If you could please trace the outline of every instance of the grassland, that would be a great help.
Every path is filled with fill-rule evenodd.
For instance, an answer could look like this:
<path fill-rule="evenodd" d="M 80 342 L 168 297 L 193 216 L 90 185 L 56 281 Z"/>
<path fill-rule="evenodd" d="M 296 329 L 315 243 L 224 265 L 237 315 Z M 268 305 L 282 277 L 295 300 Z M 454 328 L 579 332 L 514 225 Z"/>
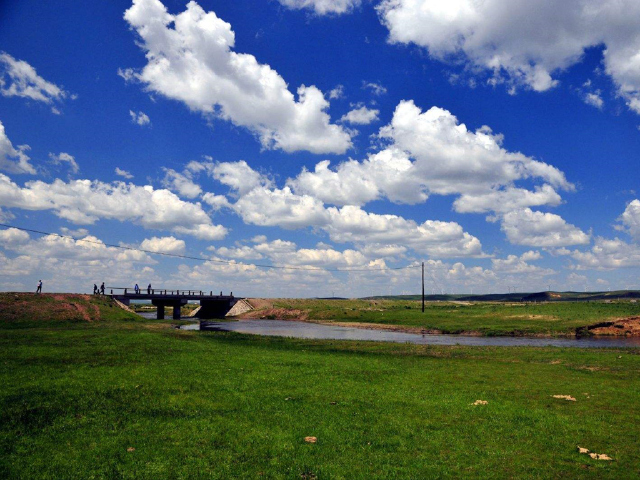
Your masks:
<path fill-rule="evenodd" d="M 578 329 L 604 321 L 640 316 L 640 304 L 627 301 L 605 302 L 555 302 L 533 303 L 459 302 L 428 302 L 423 313 L 420 302 L 407 300 L 323 300 L 301 299 L 274 299 L 267 301 L 254 301 L 258 307 L 250 316 L 257 318 L 297 318 L 330 322 L 364 324 L 371 326 L 395 326 L 441 333 L 478 333 L 484 335 L 542 335 L 559 336 L 574 335 Z"/>
<path fill-rule="evenodd" d="M 637 350 L 436 347 L 356 342 L 314 341 L 255 337 L 226 333 L 178 331 L 163 321 L 143 320 L 98 304 L 101 320 L 31 317 L 26 299 L 18 313 L 0 301 L 0 478 L 534 478 L 637 478 L 640 474 L 640 356 Z M 578 452 L 577 445 L 610 456 L 614 461 L 595 460 Z M 557 399 L 551 395 L 571 395 L 576 401 Z M 304 442 L 307 435 L 318 438 L 314 444 Z M 88 297 L 90 305 L 104 300 Z M 477 400 L 486 400 L 486 405 L 471 405 Z"/>

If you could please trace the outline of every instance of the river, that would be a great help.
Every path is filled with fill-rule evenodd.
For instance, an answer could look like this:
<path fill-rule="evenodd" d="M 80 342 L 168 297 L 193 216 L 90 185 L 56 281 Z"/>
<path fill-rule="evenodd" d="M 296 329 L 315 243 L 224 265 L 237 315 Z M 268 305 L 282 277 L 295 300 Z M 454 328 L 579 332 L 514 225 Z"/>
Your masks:
<path fill-rule="evenodd" d="M 611 347 L 620 348 L 640 348 L 640 337 L 602 337 L 562 338 L 506 337 L 487 337 L 456 335 L 443 335 L 419 334 L 336 326 L 294 321 L 270 320 L 243 320 L 231 322 L 217 321 L 196 322 L 180 327 L 186 330 L 215 331 L 225 331 L 259 335 L 311 339 L 344 340 L 377 341 L 431 345 L 501 346 L 527 346 L 542 347 L 547 346 L 562 347 L 595 348 Z"/>

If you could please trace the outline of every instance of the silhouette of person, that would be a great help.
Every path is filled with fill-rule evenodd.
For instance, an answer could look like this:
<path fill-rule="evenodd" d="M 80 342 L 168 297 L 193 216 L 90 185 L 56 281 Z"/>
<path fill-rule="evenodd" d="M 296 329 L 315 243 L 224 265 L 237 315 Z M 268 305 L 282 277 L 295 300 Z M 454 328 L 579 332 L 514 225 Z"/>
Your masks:
<path fill-rule="evenodd" d="M 150 294 L 151 294 L 151 288 L 152 290 L 151 285 L 150 283 L 147 288 L 147 293 Z"/>
<path fill-rule="evenodd" d="M 136 283 L 134 287 L 135 294 L 139 294 L 140 289 L 139 288 L 138 284 Z"/>
<path fill-rule="evenodd" d="M 100 288 L 100 292 L 103 296 L 105 293 L 105 285 L 103 281 Z"/>
<path fill-rule="evenodd" d="M 42 280 L 39 280 L 37 287 L 36 293 L 38 293 L 38 294 L 42 292 L 42 284 L 43 286 Z"/>
<path fill-rule="evenodd" d="M 93 293 L 94 295 L 98 294 L 98 288 L 96 284 L 94 284 L 93 289 Z"/>

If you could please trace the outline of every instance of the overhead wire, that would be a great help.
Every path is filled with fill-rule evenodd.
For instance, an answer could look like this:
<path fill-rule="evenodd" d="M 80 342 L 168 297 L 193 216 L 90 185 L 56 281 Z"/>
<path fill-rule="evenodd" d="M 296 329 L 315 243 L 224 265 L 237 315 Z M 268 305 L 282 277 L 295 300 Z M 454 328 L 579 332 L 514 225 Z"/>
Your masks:
<path fill-rule="evenodd" d="M 7 228 L 11 228 L 26 232 L 33 233 L 45 236 L 54 236 L 68 239 L 78 242 L 88 243 L 130 251 L 135 251 L 154 255 L 199 261 L 205 261 L 228 265 L 239 266 L 252 266 L 258 268 L 288 270 L 317 271 L 342 272 L 368 272 L 391 271 L 420 268 L 420 264 L 414 265 L 408 265 L 400 267 L 368 268 L 330 268 L 278 265 L 273 265 L 253 263 L 240 263 L 233 261 L 216 259 L 209 257 L 186 255 L 174 253 L 149 250 L 136 247 L 106 243 L 102 241 L 94 240 L 55 233 L 0 223 L 0 227 Z"/>

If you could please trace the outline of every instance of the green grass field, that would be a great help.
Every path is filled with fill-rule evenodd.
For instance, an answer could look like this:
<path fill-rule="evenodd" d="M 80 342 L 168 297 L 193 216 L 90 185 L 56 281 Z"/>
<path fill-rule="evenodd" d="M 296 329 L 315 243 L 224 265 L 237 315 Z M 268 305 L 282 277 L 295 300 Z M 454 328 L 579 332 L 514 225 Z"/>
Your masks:
<path fill-rule="evenodd" d="M 439 330 L 443 333 L 477 332 L 486 335 L 572 335 L 579 328 L 603 321 L 640 315 L 640 303 L 625 301 L 607 303 L 603 302 L 500 303 L 481 302 L 471 303 L 439 302 L 427 302 L 424 314 L 421 310 L 421 303 L 416 301 L 386 300 L 321 300 L 299 299 L 277 299 L 272 301 L 274 308 L 301 312 L 309 319 L 343 322 L 370 323 L 414 327 L 430 330 Z"/>
<path fill-rule="evenodd" d="M 437 347 L 359 342 L 314 341 L 256 337 L 227 333 L 177 331 L 164 322 L 142 320 L 105 306 L 98 322 L 20 318 L 15 308 L 0 304 L 0 478 L 293 478 L 637 478 L 640 474 L 640 358 L 638 350 Z M 614 461 L 598 461 L 578 452 L 577 445 L 610 456 Z M 572 395 L 576 402 L 556 399 L 551 395 Z M 306 436 L 317 436 L 317 444 L 305 443 Z M 486 400 L 487 405 L 471 405 L 477 400 Z"/>

